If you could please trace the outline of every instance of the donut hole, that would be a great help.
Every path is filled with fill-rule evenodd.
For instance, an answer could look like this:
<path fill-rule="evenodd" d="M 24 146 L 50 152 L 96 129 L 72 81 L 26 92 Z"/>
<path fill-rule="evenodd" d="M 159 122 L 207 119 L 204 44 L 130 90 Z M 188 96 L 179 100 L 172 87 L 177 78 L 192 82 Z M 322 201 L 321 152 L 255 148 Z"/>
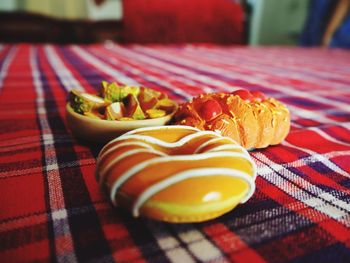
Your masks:
<path fill-rule="evenodd" d="M 177 132 L 168 132 L 165 128 L 163 131 L 153 130 L 149 130 L 142 132 L 142 131 L 137 133 L 137 135 L 153 137 L 155 137 L 159 140 L 164 141 L 170 143 L 176 142 L 177 141 L 184 137 L 189 136 L 187 135 L 193 134 L 193 130 L 190 130 L 178 129 Z"/>

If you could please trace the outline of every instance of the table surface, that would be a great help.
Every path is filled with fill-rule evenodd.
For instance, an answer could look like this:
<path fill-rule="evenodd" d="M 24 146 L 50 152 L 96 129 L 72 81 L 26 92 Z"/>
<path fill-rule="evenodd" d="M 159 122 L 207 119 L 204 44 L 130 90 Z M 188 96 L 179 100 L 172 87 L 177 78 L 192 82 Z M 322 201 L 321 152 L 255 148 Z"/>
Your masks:
<path fill-rule="evenodd" d="M 350 52 L 344 50 L 310 49 L 278 47 L 258 48 L 204 45 L 164 46 L 116 45 L 109 43 L 105 45 L 76 46 L 32 45 L 26 44 L 0 45 L 0 255 L 1 261 L 57 261 L 61 262 L 110 261 L 192 262 L 196 261 L 277 262 L 350 262 Z M 245 204 L 217 219 L 197 224 L 168 224 L 142 218 L 136 219 L 120 208 L 113 208 L 98 186 L 94 178 L 95 162 L 99 147 L 78 143 L 68 131 L 65 119 L 65 104 L 68 91 L 74 87 L 94 93 L 102 80 L 147 86 L 168 93 L 170 97 L 180 102 L 204 92 L 228 92 L 239 87 L 261 91 L 284 102 L 292 113 L 292 129 L 286 140 L 280 145 L 249 152 L 258 166 L 255 195 Z"/>

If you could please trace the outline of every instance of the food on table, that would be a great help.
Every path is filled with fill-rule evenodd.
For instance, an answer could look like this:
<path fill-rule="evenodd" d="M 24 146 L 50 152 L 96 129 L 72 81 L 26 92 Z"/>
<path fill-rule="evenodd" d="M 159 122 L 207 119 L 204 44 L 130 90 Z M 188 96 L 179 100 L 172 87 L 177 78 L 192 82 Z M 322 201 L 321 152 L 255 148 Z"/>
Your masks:
<path fill-rule="evenodd" d="M 106 106 L 108 104 L 103 98 L 87 93 L 81 92 L 78 90 L 71 90 L 69 94 L 69 101 L 71 106 L 75 112 L 82 114 L 95 111 L 101 108 Z"/>
<path fill-rule="evenodd" d="M 174 124 L 189 125 L 204 130 L 209 130 L 216 131 L 225 136 L 231 137 L 246 149 L 259 148 L 263 148 L 269 145 L 279 144 L 288 134 L 290 127 L 290 115 L 288 109 L 280 102 L 272 98 L 268 98 L 262 93 L 258 91 L 251 92 L 241 89 L 229 94 L 223 93 L 207 94 L 203 94 L 179 106 L 179 108 L 174 117 Z"/>
<path fill-rule="evenodd" d="M 112 202 L 130 210 L 135 217 L 142 215 L 158 220 L 173 222 L 198 222 L 208 220 L 219 216 L 231 210 L 237 205 L 246 201 L 253 195 L 255 187 L 256 166 L 246 150 L 228 137 L 224 137 L 214 131 L 201 131 L 193 127 L 178 125 L 173 126 L 163 126 L 137 129 L 129 132 L 109 142 L 101 151 L 97 160 L 96 174 L 99 182 L 108 192 Z"/>
<path fill-rule="evenodd" d="M 128 94 L 125 98 L 124 100 L 124 104 L 127 105 L 126 110 L 126 116 L 136 120 L 141 120 L 146 118 L 142 109 L 136 97 L 132 94 Z"/>
<path fill-rule="evenodd" d="M 114 120 L 123 118 L 124 115 L 125 117 L 126 111 L 124 104 L 121 102 L 114 102 L 107 106 L 105 110 L 105 118 L 108 120 Z"/>
<path fill-rule="evenodd" d="M 116 83 L 109 83 L 105 81 L 102 81 L 101 86 L 100 96 L 106 100 L 107 101 L 112 102 L 121 101 L 130 94 L 134 95 L 136 98 L 140 92 L 140 87 L 124 86 L 120 86 Z"/>
<path fill-rule="evenodd" d="M 176 103 L 168 98 L 165 94 L 149 88 L 128 86 L 120 86 L 115 83 L 110 83 L 103 81 L 101 89 L 98 95 L 91 94 L 74 89 L 69 92 L 69 104 L 75 112 L 91 118 L 113 121 L 127 121 L 148 119 L 159 118 L 174 112 L 176 108 Z"/>
<path fill-rule="evenodd" d="M 166 112 L 164 110 L 156 109 L 148 109 L 146 112 L 148 116 L 150 116 L 152 118 L 157 118 L 162 117 L 166 115 Z"/>

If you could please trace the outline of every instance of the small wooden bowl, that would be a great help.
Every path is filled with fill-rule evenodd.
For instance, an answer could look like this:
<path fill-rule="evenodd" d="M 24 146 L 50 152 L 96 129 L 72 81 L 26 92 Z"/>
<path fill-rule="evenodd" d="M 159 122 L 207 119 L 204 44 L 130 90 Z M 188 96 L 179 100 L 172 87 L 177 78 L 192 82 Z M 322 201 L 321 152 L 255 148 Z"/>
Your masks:
<path fill-rule="evenodd" d="M 126 121 L 112 121 L 95 119 L 76 113 L 67 102 L 66 109 L 66 118 L 68 126 L 74 136 L 80 139 L 91 142 L 96 143 L 105 143 L 119 136 L 124 133 L 137 128 L 146 127 L 166 125 L 171 119 L 177 109 L 177 105 L 176 104 L 174 110 L 172 113 L 160 118 L 140 120 Z"/>

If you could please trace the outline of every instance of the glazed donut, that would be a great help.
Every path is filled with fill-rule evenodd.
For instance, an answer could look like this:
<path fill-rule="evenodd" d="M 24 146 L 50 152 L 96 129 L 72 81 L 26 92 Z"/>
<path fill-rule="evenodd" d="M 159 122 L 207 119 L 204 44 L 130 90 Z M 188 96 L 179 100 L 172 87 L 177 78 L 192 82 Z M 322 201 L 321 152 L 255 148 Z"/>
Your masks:
<path fill-rule="evenodd" d="M 181 104 L 174 117 L 173 124 L 192 126 L 204 130 L 210 130 L 219 132 L 224 136 L 230 137 L 247 149 L 264 148 L 270 145 L 279 144 L 288 134 L 290 127 L 290 115 L 288 109 L 280 102 L 272 98 L 267 98 L 260 92 L 250 92 L 246 90 L 238 90 L 230 94 L 224 93 L 202 94 L 188 102 Z"/>
<path fill-rule="evenodd" d="M 112 203 L 130 210 L 135 218 L 140 215 L 163 221 L 174 222 L 199 222 L 217 217 L 233 209 L 237 204 L 246 202 L 253 195 L 255 188 L 256 167 L 247 151 L 230 138 L 222 136 L 212 131 L 201 131 L 195 128 L 187 126 L 161 126 L 157 127 L 142 128 L 131 131 L 113 140 L 104 146 L 97 159 L 96 173 L 97 179 L 101 185 L 109 194 Z"/>

